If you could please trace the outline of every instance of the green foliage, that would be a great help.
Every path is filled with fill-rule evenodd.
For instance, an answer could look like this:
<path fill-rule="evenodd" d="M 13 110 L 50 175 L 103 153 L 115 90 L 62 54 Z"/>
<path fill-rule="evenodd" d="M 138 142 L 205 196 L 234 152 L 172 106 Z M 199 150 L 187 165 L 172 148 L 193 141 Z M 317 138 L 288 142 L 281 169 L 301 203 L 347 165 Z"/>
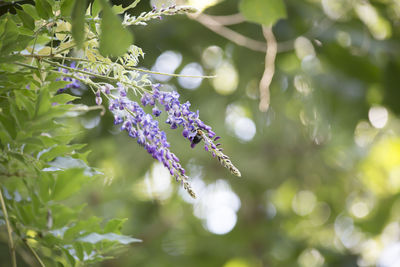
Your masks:
<path fill-rule="evenodd" d="M 286 9 L 283 0 L 241 0 L 239 5 L 239 9 L 241 13 L 247 20 L 267 26 L 271 26 L 275 24 L 279 19 L 286 18 L 287 14 L 286 13 Z"/>
<path fill-rule="evenodd" d="M 114 13 L 109 4 L 106 0 L 101 0 L 102 7 L 103 13 L 101 24 L 101 30 L 102 34 L 100 40 L 100 44 L 99 52 L 104 56 L 121 56 L 127 51 L 128 47 L 132 44 L 133 40 L 132 36 L 127 29 L 126 29 L 121 25 L 121 21 L 118 16 Z M 123 8 L 121 11 L 123 12 Z"/>
<path fill-rule="evenodd" d="M 41 18 L 46 20 L 53 16 L 52 9 L 52 8 L 48 1 L 46 0 L 36 0 L 35 4 L 36 10 L 38 14 Z"/>
<path fill-rule="evenodd" d="M 53 1 L 41 1 L 42 11 L 32 4 L 23 4 L 15 14 L 6 13 L 0 19 L 0 185 L 13 230 L 19 265 L 35 266 L 36 262 L 26 243 L 37 253 L 47 266 L 84 266 L 105 260 L 106 266 L 355 266 L 375 266 L 391 258 L 383 253 L 398 246 L 400 199 L 399 167 L 400 163 L 399 79 L 400 63 L 398 53 L 400 16 L 395 1 L 222 1 L 204 12 L 215 16 L 241 13 L 250 23 L 220 25 L 265 43 L 260 24 L 272 26 L 278 49 L 271 87 L 271 107 L 265 114 L 259 111 L 258 83 L 265 69 L 265 54 L 239 46 L 200 25 L 197 21 L 179 17 L 150 23 L 151 27 L 134 27 L 135 40 L 149 51 L 172 50 L 181 52 L 183 60 L 177 72 L 188 62 L 200 61 L 206 72 L 233 70 L 238 74 L 236 90 L 222 96 L 213 81 L 203 81 L 196 91 L 179 91 L 223 137 L 220 141 L 239 164 L 244 180 L 234 180 L 203 155 L 199 146 L 189 151 L 178 135 L 170 139 L 189 174 L 197 178 L 193 188 L 200 191 L 199 201 L 187 200 L 173 187 L 162 188 L 166 183 L 158 173 L 152 159 L 125 136 L 113 134 L 112 117 L 106 114 L 95 128 L 83 129 L 84 122 L 99 118 L 100 109 L 92 104 L 97 88 L 89 83 L 117 82 L 106 78 L 132 77 L 127 68 L 135 68 L 145 52 L 132 44 L 124 55 L 113 61 L 100 53 L 101 19 L 104 15 L 102 1 L 95 0 L 83 14 L 84 33 L 80 52 L 75 54 L 76 43 L 71 37 L 73 0 Z M 110 73 L 107 77 L 88 78 L 82 73 L 74 73 L 74 77 L 89 82 L 79 96 L 56 92 L 70 83 L 58 78 L 66 77 L 58 69 L 64 62 L 66 66 L 77 56 L 84 60 L 77 66 L 98 73 Z M 222 235 L 213 233 L 205 214 L 214 216 L 235 202 L 240 208 L 234 212 L 234 229 Z M 148 1 L 143 1 L 123 17 L 123 26 L 142 25 L 159 16 L 159 12 L 149 13 Z M 10 266 L 4 214 L 0 212 L 1 238 L 0 263 Z M 250 140 L 242 140 L 236 127 L 245 118 L 256 124 L 256 135 Z M 387 122 L 383 128 L 376 127 L 372 116 L 376 107 L 385 109 Z M 119 1 L 122 5 L 112 7 L 111 18 L 116 19 L 133 1 Z M 158 55 L 150 52 L 141 64 L 150 70 Z M 220 184 L 236 197 L 214 195 Z M 145 242 L 141 247 L 134 238 L 139 232 Z M 172 78 L 169 83 L 179 89 L 178 79 Z M 233 76 L 226 75 L 222 85 L 228 84 Z M 224 216 L 217 225 L 229 221 L 229 216 Z M 134 244 L 122 255 L 127 243 Z M 46 12 L 45 3 L 50 4 L 51 12 Z M 379 120 L 384 120 L 385 114 L 379 113 Z M 119 257 L 110 259 L 116 252 Z M 146 76 L 140 84 L 148 81 Z"/>
<path fill-rule="evenodd" d="M 119 249 L 121 245 L 126 245 L 141 241 L 121 234 L 122 225 L 125 219 L 113 219 L 105 223 L 95 216 L 85 219 L 83 212 L 85 205 L 76 205 L 72 199 L 88 184 L 93 183 L 102 173 L 88 166 L 87 153 L 83 150 L 86 145 L 73 142 L 79 134 L 79 130 L 71 126 L 80 114 L 74 111 L 77 107 L 89 108 L 83 104 L 75 105 L 80 101 L 79 97 L 64 93 L 60 94 L 59 90 L 71 83 L 60 78 L 63 73 L 48 65 L 40 58 L 29 57 L 29 52 L 45 55 L 56 54 L 63 48 L 66 54 L 74 45 L 71 41 L 71 35 L 79 47 L 89 48 L 84 44 L 86 36 L 85 30 L 89 24 L 86 17 L 86 1 L 72 1 L 66 0 L 61 2 L 38 0 L 34 6 L 25 3 L 21 9 L 17 8 L 15 16 L 6 12 L 0 19 L 0 164 L 0 189 L 4 197 L 15 241 L 18 250 L 24 250 L 23 242 L 30 247 L 45 265 L 80 266 L 110 258 L 104 255 Z M 118 28 L 117 34 L 126 34 L 123 46 L 115 50 L 110 47 L 110 39 L 117 36 L 107 34 L 115 31 L 102 25 L 106 36 L 101 37 L 101 45 L 109 53 L 119 55 L 126 51 L 132 40 L 107 2 L 103 2 L 104 21 L 114 27 Z M 61 36 L 69 36 L 55 45 L 53 40 Z M 2 221 L 7 220 L 1 212 Z M 42 46 L 40 52 L 35 46 Z M 73 27 L 67 26 L 70 21 Z M 34 262 L 26 262 L 30 266 Z"/>
<path fill-rule="evenodd" d="M 81 48 L 85 37 L 85 22 L 86 0 L 76 0 L 73 7 L 71 15 L 72 33 L 72 35 L 79 48 Z M 68 12 L 68 8 L 67 10 L 64 12 Z"/>

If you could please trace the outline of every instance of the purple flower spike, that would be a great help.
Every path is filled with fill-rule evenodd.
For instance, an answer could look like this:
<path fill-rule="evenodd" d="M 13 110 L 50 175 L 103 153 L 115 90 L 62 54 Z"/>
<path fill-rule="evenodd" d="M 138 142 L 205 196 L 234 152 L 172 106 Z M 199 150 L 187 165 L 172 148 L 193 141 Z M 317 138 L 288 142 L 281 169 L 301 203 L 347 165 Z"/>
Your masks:
<path fill-rule="evenodd" d="M 186 139 L 188 137 L 189 133 L 190 132 L 186 129 L 184 129 L 182 133 L 182 134 Z"/>
<path fill-rule="evenodd" d="M 164 108 L 168 116 L 165 122 L 170 125 L 170 129 L 175 129 L 179 127 L 183 127 L 182 135 L 191 142 L 192 149 L 199 142 L 193 142 L 194 138 L 198 132 L 195 132 L 199 129 L 203 130 L 210 138 L 214 137 L 215 133 L 211 129 L 211 127 L 205 124 L 199 118 L 199 112 L 192 112 L 189 108 L 191 103 L 187 102 L 181 104 L 179 100 L 180 95 L 176 91 L 168 92 L 160 91 L 160 84 L 155 84 L 157 85 L 153 85 L 153 91 L 151 95 L 147 93 L 143 95 L 141 100 L 143 105 L 152 104 L 156 102 L 160 103 Z"/>
<path fill-rule="evenodd" d="M 72 82 L 68 84 L 63 88 L 61 88 L 57 90 L 57 93 L 62 93 L 66 90 L 70 88 L 80 88 L 81 86 L 80 82 L 76 79 L 69 77 L 61 77 L 63 78 L 58 78 L 55 80 L 61 80 L 69 82 Z M 67 69 L 63 68 L 58 68 L 58 71 L 67 74 L 68 74 L 71 72 Z M 71 68 L 76 68 L 76 63 L 74 62 L 73 61 L 70 65 Z M 77 77 L 83 78 L 81 76 L 77 75 Z"/>
<path fill-rule="evenodd" d="M 152 110 L 153 115 L 157 117 L 161 114 L 161 110 L 160 110 L 156 107 L 155 106 Z"/>
<path fill-rule="evenodd" d="M 187 181 L 188 177 L 185 175 L 185 171 L 179 163 L 179 158 L 169 150 L 170 145 L 167 140 L 165 132 L 161 131 L 158 125 L 158 121 L 155 121 L 151 114 L 147 114 L 137 102 L 132 101 L 126 97 L 126 90 L 122 84 L 117 84 L 118 86 L 119 96 L 110 100 L 109 106 L 109 110 L 114 113 L 115 118 L 114 123 L 123 125 L 119 128 L 123 131 L 127 131 L 129 136 L 137 140 L 137 143 L 145 148 L 148 153 L 155 159 L 161 162 L 177 180 L 183 184 L 184 188 L 188 191 L 191 196 L 195 198 L 195 194 Z M 148 104 L 154 106 L 155 104 L 155 100 L 152 95 L 145 93 L 140 101 L 144 106 Z M 161 112 L 157 107 L 154 107 L 152 111 L 154 116 L 159 116 Z M 170 120 L 171 128 L 178 127 L 176 121 L 171 116 Z"/>

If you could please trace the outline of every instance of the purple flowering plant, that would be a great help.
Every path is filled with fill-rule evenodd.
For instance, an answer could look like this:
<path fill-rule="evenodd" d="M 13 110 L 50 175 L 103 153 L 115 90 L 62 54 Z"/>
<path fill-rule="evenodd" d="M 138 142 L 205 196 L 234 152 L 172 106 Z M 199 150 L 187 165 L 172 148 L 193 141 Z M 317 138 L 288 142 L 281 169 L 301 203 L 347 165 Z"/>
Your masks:
<path fill-rule="evenodd" d="M 215 144 L 213 143 L 221 137 L 216 137 L 211 127 L 205 124 L 199 117 L 199 112 L 192 112 L 189 108 L 191 103 L 187 102 L 181 104 L 179 100 L 179 95 L 176 91 L 168 92 L 160 90 L 161 84 L 156 84 L 152 85 L 152 91 L 147 91 L 143 93 L 140 101 L 141 105 L 137 102 L 132 100 L 127 97 L 127 88 L 121 83 L 117 83 L 117 87 L 107 84 L 101 86 L 99 91 L 95 92 L 96 98 L 96 102 L 99 106 L 102 102 L 100 91 L 109 101 L 108 109 L 114 114 L 114 124 L 120 125 L 121 131 L 126 131 L 131 138 L 136 139 L 137 143 L 142 146 L 155 159 L 162 163 L 191 196 L 195 199 L 196 195 L 190 185 L 188 176 L 185 174 L 185 170 L 179 162 L 179 158 L 170 150 L 170 145 L 167 140 L 166 133 L 159 128 L 159 123 L 156 119 L 162 112 L 157 106 L 157 104 L 161 105 L 168 116 L 165 123 L 169 124 L 171 129 L 183 128 L 182 133 L 183 137 L 189 140 L 192 148 L 203 139 L 205 151 L 211 151 L 212 155 L 218 158 L 222 165 L 227 168 L 236 176 L 240 176 L 240 172 L 231 162 L 228 156 L 224 155 L 221 148 L 218 149 L 219 143 Z M 142 108 L 146 106 L 152 106 L 152 114 L 146 113 Z"/>
<path fill-rule="evenodd" d="M 172 151 L 165 132 L 160 129 L 159 124 L 160 114 L 165 111 L 167 118 L 165 122 L 172 129 L 181 129 L 183 137 L 189 141 L 190 147 L 194 148 L 197 144 L 203 143 L 205 149 L 233 174 L 240 177 L 240 172 L 223 152 L 220 143 L 215 143 L 219 138 L 209 125 L 205 124 L 199 117 L 199 111 L 191 111 L 189 102 L 181 103 L 179 93 L 175 91 L 163 91 L 161 84 L 154 84 L 145 73 L 178 76 L 183 75 L 161 73 L 141 69 L 136 67 L 140 58 L 145 55 L 140 48 L 132 44 L 126 53 L 112 61 L 100 53 L 96 40 L 87 45 L 83 57 L 67 57 L 69 56 L 42 58 L 42 61 L 55 67 L 63 80 L 72 82 L 57 92 L 61 93 L 70 88 L 75 88 L 84 83 L 94 94 L 97 106 L 103 105 L 103 99 L 107 100 L 108 109 L 114 114 L 114 124 L 120 126 L 121 131 L 125 131 L 155 159 L 162 163 L 190 195 L 195 199 L 196 195 L 190 185 L 189 179 L 177 156 Z M 148 20 L 161 17 L 165 15 L 172 15 L 194 11 L 189 7 L 170 6 L 172 7 L 158 9 L 154 8 L 149 12 L 136 17 L 125 14 L 122 25 L 126 26 L 135 25 L 145 25 Z M 57 62 L 56 58 L 72 62 L 70 66 Z M 148 113 L 143 109 L 150 105 L 152 113 Z M 136 97 L 135 101 L 128 96 L 129 91 Z M 199 76 L 196 78 L 210 78 L 213 76 Z"/>
<path fill-rule="evenodd" d="M 159 73 L 136 67 L 144 54 L 141 48 L 133 44 L 131 33 L 126 27 L 146 24 L 149 20 L 182 13 L 193 12 L 194 8 L 182 6 L 155 8 L 136 17 L 125 14 L 126 9 L 134 8 L 140 0 L 136 0 L 126 7 L 112 5 L 109 0 L 84 1 L 46 0 L 29 3 L 16 3 L 22 1 L 5 1 L 18 8 L 16 14 L 5 14 L 0 35 L 1 75 L 1 104 L 0 143 L 3 148 L 0 165 L 4 173 L 0 190 L 1 219 L 7 228 L 12 266 L 17 267 L 16 251 L 26 251 L 17 247 L 24 243 L 33 256 L 27 258 L 27 265 L 33 265 L 30 258 L 34 257 L 40 266 L 61 264 L 65 266 L 86 266 L 107 258 L 111 250 L 140 240 L 121 234 L 122 219 L 113 219 L 104 224 L 95 216 L 80 216 L 82 207 L 69 207 L 63 202 L 77 193 L 82 185 L 101 173 L 87 165 L 86 153 L 79 152 L 83 145 L 71 142 L 77 135 L 68 129 L 69 118 L 91 110 L 101 110 L 100 116 L 107 108 L 113 115 L 115 124 L 131 138 L 146 150 L 153 158 L 161 163 L 192 197 L 196 197 L 184 168 L 178 157 L 173 152 L 165 132 L 161 130 L 161 125 L 180 130 L 188 148 L 201 145 L 234 174 L 240 177 L 240 172 L 236 169 L 216 142 L 220 138 L 199 118 L 199 112 L 190 110 L 190 102 L 182 103 L 176 91 L 168 92 L 149 78 L 148 74 L 168 75 L 178 77 L 183 75 Z M 90 107 L 76 101 L 85 89 L 92 93 L 96 104 Z M 210 76 L 196 76 L 196 78 L 210 78 Z"/>

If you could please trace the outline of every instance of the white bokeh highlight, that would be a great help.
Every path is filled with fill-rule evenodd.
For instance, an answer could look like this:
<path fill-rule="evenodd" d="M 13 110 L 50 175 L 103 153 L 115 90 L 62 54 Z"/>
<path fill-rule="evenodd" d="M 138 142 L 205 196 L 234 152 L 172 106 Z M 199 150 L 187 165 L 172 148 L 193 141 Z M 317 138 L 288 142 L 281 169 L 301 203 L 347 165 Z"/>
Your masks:
<path fill-rule="evenodd" d="M 374 127 L 379 129 L 384 128 L 388 121 L 388 111 L 386 108 L 382 107 L 372 107 L 369 109 L 368 116 L 370 122 Z"/>
<path fill-rule="evenodd" d="M 186 89 L 193 90 L 197 88 L 201 85 L 202 79 L 202 78 L 182 77 L 178 77 L 178 82 L 180 86 Z M 180 73 L 182 75 L 199 76 L 203 76 L 204 74 L 203 69 L 199 63 L 194 62 L 188 64 L 184 67 Z"/>
<path fill-rule="evenodd" d="M 182 61 L 182 56 L 179 52 L 171 51 L 169 50 L 162 53 L 157 59 L 151 70 L 156 72 L 160 72 L 164 73 L 173 74 L 175 71 L 180 65 Z M 153 74 L 152 75 L 156 80 L 164 82 L 169 81 L 172 77 L 167 75 L 163 75 Z"/>

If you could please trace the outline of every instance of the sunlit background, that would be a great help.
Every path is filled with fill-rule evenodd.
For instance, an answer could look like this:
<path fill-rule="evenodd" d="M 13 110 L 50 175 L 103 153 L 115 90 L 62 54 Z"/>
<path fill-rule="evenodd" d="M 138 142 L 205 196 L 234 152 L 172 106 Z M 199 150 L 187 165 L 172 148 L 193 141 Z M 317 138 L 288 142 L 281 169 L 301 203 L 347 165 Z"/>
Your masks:
<path fill-rule="evenodd" d="M 242 172 L 242 178 L 233 177 L 199 145 L 193 150 L 179 132 L 165 128 L 173 150 L 180 157 L 198 197 L 195 201 L 173 181 L 167 171 L 130 138 L 113 127 L 111 115 L 88 114 L 80 123 L 89 131 L 81 138 L 90 143 L 92 165 L 104 170 L 106 178 L 87 191 L 90 212 L 109 218 L 129 218 L 123 233 L 143 239 L 143 243 L 135 244 L 112 260 L 105 262 L 102 266 L 213 266 L 236 267 L 267 266 L 382 266 L 393 267 L 400 266 L 400 92 L 400 65 L 399 48 L 400 2 L 396 0 L 378 1 L 316 0 L 299 1 L 286 0 L 288 19 L 279 21 L 273 29 L 279 44 L 275 74 L 270 88 L 271 102 L 269 110 L 263 113 L 258 110 L 259 96 L 258 85 L 264 70 L 264 54 L 236 45 L 185 16 L 170 17 L 133 29 L 137 45 L 142 47 L 147 54 L 139 66 L 152 71 L 188 75 L 217 75 L 214 79 L 193 78 L 152 75 L 153 81 L 164 84 L 163 90 L 178 90 L 183 101 L 191 101 L 193 111 L 199 109 L 201 118 L 219 134 L 225 151 Z M 188 0 L 187 3 L 210 15 L 229 15 L 237 13 L 237 1 Z M 229 28 L 264 43 L 261 27 L 251 23 L 243 23 Z M 176 3 L 172 0 L 141 2 L 135 15 L 154 6 L 158 8 Z"/>

